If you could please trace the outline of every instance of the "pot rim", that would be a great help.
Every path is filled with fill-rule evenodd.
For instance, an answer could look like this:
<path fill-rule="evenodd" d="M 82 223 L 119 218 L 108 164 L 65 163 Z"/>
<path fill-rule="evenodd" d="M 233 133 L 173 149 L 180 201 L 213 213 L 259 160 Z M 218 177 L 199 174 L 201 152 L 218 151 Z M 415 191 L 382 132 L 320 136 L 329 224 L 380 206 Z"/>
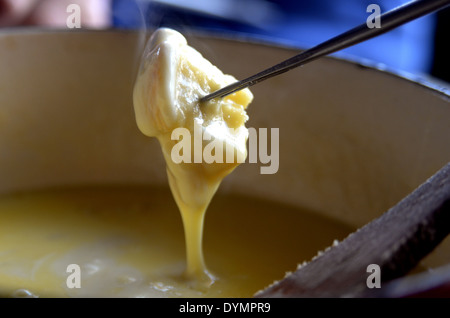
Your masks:
<path fill-rule="evenodd" d="M 424 74 L 416 74 L 389 66 L 383 63 L 339 51 L 321 58 L 336 60 L 355 66 L 362 69 L 380 72 L 409 82 L 428 89 L 439 94 L 445 99 L 450 101 L 450 83 Z M 184 27 L 183 32 L 185 32 L 187 37 L 209 38 L 219 40 L 251 44 L 274 48 L 297 51 L 306 50 L 298 43 L 283 39 L 257 34 L 252 34 L 243 32 L 210 30 L 197 28 L 191 28 L 187 29 Z M 85 34 L 111 34 L 115 33 L 124 34 L 136 34 L 150 32 L 147 30 L 111 28 L 103 29 L 91 29 L 87 28 L 77 29 L 71 29 L 48 27 L 36 27 L 25 26 L 6 28 L 0 30 L 0 38 L 3 36 L 18 35 L 49 34 L 53 33 L 58 34 L 64 33 Z M 257 72 L 262 70 L 255 70 Z"/>

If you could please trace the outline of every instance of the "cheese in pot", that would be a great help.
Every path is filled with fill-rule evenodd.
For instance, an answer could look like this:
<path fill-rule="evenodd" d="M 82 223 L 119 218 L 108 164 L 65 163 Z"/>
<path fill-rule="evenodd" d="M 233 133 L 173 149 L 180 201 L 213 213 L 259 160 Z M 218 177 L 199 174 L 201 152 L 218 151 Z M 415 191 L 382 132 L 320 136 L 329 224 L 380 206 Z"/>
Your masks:
<path fill-rule="evenodd" d="M 295 270 L 297 263 L 309 260 L 320 251 L 330 245 L 334 239 L 342 239 L 351 231 L 347 227 L 296 207 L 245 196 L 217 194 L 210 206 L 205 220 L 204 247 L 206 261 L 217 279 L 208 289 L 192 288 L 183 276 L 186 261 L 183 228 L 178 209 L 168 188 L 124 185 L 120 186 L 82 186 L 0 195 L 0 296 L 5 297 L 183 297 L 249 297 L 273 282 L 283 277 L 285 272 Z M 67 271 L 73 263 L 80 267 L 80 288 L 71 288 L 77 281 L 75 271 Z"/>
<path fill-rule="evenodd" d="M 178 32 L 167 28 L 157 29 L 150 39 L 144 52 L 141 68 L 134 88 L 134 104 L 137 124 L 140 130 L 146 135 L 158 138 L 166 161 L 169 184 L 182 216 L 186 240 L 187 264 L 186 275 L 195 281 L 202 281 L 207 285 L 213 282 L 214 278 L 207 272 L 202 251 L 202 237 L 204 217 L 207 208 L 222 180 L 226 176 L 241 162 L 245 160 L 248 131 L 244 125 L 248 118 L 245 110 L 253 97 L 250 91 L 246 89 L 224 98 L 200 104 L 198 99 L 237 80 L 233 76 L 225 75 L 208 61 L 197 51 L 188 45 L 185 38 Z M 216 154 L 222 162 L 209 162 L 203 155 L 208 143 L 202 140 L 204 135 L 222 145 L 222 153 Z M 182 162 L 175 162 L 173 155 L 179 142 L 176 133 L 181 127 L 187 134 L 182 137 L 190 139 L 182 141 L 190 145 L 190 153 L 184 153 L 186 160 Z M 228 161 L 226 151 L 231 149 L 233 153 Z"/>
<path fill-rule="evenodd" d="M 202 96 L 234 81 L 233 77 L 225 75 L 189 46 L 181 35 L 173 30 L 163 29 L 156 31 L 146 49 L 135 85 L 134 102 L 137 124 L 142 132 L 159 140 L 166 162 L 170 189 L 146 186 L 83 186 L 71 188 L 58 188 L 0 195 L 0 296 L 15 297 L 250 297 L 276 280 L 283 278 L 284 272 L 295 270 L 298 263 L 311 259 L 318 251 L 327 247 L 336 239 L 344 238 L 350 231 L 347 227 L 296 207 L 246 196 L 215 194 L 221 182 L 246 156 L 247 131 L 245 124 L 248 118 L 245 110 L 252 99 L 250 91 L 244 90 L 223 99 L 199 105 L 197 101 Z M 210 143 L 223 144 L 222 152 L 214 153 L 214 158 L 226 157 L 232 149 L 231 161 L 209 163 L 206 157 Z M 177 148 L 180 142 L 187 141 L 198 146 L 198 135 L 201 141 L 199 148 Z M 178 158 L 183 158 L 182 163 L 172 159 Z"/>

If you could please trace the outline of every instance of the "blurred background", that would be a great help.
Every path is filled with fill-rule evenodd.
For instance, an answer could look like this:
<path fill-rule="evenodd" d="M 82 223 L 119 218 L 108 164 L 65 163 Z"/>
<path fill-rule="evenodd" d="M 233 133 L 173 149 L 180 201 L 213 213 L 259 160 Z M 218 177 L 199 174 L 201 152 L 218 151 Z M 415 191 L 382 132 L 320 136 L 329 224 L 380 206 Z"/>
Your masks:
<path fill-rule="evenodd" d="M 131 29 L 154 28 L 164 26 L 171 27 L 183 32 L 188 29 L 220 33 L 245 35 L 302 49 L 311 47 L 366 21 L 371 12 L 367 12 L 368 4 L 377 4 L 385 12 L 409 1 L 406 0 L 233 0 L 0 0 L 0 27 L 7 28 L 30 26 L 64 28 L 69 14 L 66 9 L 69 4 L 78 4 L 81 9 L 81 24 L 83 28 L 106 29 L 110 28 Z M 386 34 L 334 54 L 341 57 L 354 57 L 377 63 L 382 67 L 433 78 L 448 86 L 450 81 L 449 49 L 447 43 L 449 36 L 450 9 L 448 8 L 437 13 L 431 14 L 409 23 Z"/>

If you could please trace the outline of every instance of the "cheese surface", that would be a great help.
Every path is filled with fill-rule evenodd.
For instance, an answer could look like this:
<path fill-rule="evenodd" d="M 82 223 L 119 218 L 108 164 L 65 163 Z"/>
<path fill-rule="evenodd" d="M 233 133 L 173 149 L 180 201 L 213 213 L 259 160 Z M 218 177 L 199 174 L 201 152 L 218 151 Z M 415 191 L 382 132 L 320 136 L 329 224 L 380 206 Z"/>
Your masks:
<path fill-rule="evenodd" d="M 137 125 L 144 135 L 158 138 L 166 161 L 169 184 L 182 216 L 186 238 L 187 266 L 186 272 L 189 278 L 202 281 L 206 284 L 213 283 L 214 277 L 207 271 L 202 250 L 202 238 L 204 217 L 207 208 L 222 180 L 226 176 L 240 163 L 244 161 L 247 154 L 246 145 L 248 133 L 245 123 L 249 119 L 245 110 L 253 98 L 251 92 L 246 89 L 219 100 L 213 100 L 203 104 L 198 103 L 200 98 L 237 80 L 233 76 L 224 74 L 207 60 L 197 51 L 188 45 L 185 38 L 179 32 L 166 28 L 155 30 L 145 49 L 139 74 L 136 82 L 133 96 Z M 185 160 L 181 162 L 174 162 L 174 152 L 181 137 L 173 134 L 180 128 L 184 129 L 183 143 L 189 146 L 182 149 Z M 213 144 L 221 147 L 214 148 L 215 161 L 204 157 L 206 148 Z M 205 135 L 209 141 L 205 141 Z"/>
<path fill-rule="evenodd" d="M 185 253 L 183 226 L 178 209 L 168 188 L 160 187 L 123 185 L 119 186 L 86 186 L 30 191 L 0 196 L 0 297 L 249 297 L 275 280 L 283 278 L 285 272 L 295 270 L 297 264 L 309 259 L 331 244 L 334 239 L 344 238 L 351 231 L 347 227 L 298 208 L 269 201 L 244 196 L 217 194 L 210 206 L 205 220 L 204 243 L 205 258 L 217 280 L 210 287 L 202 289 L 191 287 L 184 276 L 186 258 Z M 76 280 L 75 273 L 67 270 L 72 263 L 80 267 L 80 288 L 69 288 Z"/>

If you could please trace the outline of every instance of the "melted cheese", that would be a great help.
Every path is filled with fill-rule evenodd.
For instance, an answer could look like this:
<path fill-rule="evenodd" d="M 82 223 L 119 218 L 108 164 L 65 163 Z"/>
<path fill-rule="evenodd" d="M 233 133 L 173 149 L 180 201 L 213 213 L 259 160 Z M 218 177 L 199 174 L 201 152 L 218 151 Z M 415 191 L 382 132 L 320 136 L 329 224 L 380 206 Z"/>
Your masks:
<path fill-rule="evenodd" d="M 208 207 L 222 180 L 239 164 L 238 159 L 231 163 L 185 163 L 177 164 L 172 161 L 171 150 L 180 141 L 171 139 L 174 129 L 183 128 L 192 133 L 190 141 L 195 143 L 195 132 L 207 133 L 214 140 L 222 142 L 235 152 L 234 159 L 246 157 L 247 130 L 244 125 L 248 118 L 245 109 L 252 99 L 251 93 L 246 89 L 226 98 L 199 105 L 198 98 L 236 80 L 229 75 L 225 75 L 189 46 L 180 34 L 172 30 L 163 29 L 155 32 L 146 49 L 134 92 L 134 102 L 137 124 L 144 134 L 158 138 L 167 164 L 167 171 L 171 192 L 166 189 L 147 187 L 113 187 L 57 189 L 0 196 L 0 296 L 33 297 L 250 297 L 256 292 L 283 277 L 285 271 L 295 270 L 297 263 L 308 260 L 334 240 L 345 237 L 351 229 L 291 207 L 247 197 L 220 196 Z M 202 247 L 204 215 L 207 208 L 210 212 L 205 228 L 205 254 L 214 274 L 210 274 L 205 264 Z M 73 264 L 80 267 L 81 288 L 71 286 L 73 272 L 67 271 Z M 200 150 L 206 149 L 209 143 L 201 143 Z M 183 218 L 180 223 L 179 210 Z"/>
<path fill-rule="evenodd" d="M 223 297 L 250 297 L 273 282 L 282 278 L 285 272 L 295 270 L 297 263 L 310 260 L 317 252 L 330 245 L 334 239 L 343 239 L 351 231 L 346 227 L 299 208 L 245 196 L 218 194 L 210 205 L 205 222 L 205 256 L 211 269 L 218 278 L 209 288 L 192 288 L 183 276 L 185 268 L 185 250 L 183 228 L 178 209 L 168 187 L 125 186 L 88 186 L 30 191 L 0 196 L 0 297 Z M 80 267 L 80 288 L 70 288 L 67 282 L 74 282 L 73 271 L 66 271 L 72 263 Z"/>
<path fill-rule="evenodd" d="M 169 184 L 182 216 L 185 231 L 187 258 L 187 276 L 210 284 L 214 278 L 207 272 L 202 251 L 202 237 L 204 217 L 207 208 L 223 178 L 231 172 L 239 163 L 244 161 L 247 154 L 246 145 L 248 132 L 244 124 L 248 118 L 245 110 L 253 97 L 250 91 L 246 89 L 219 100 L 215 100 L 199 105 L 199 98 L 208 94 L 237 80 L 233 76 L 225 75 L 208 61 L 198 52 L 187 44 L 186 39 L 179 33 L 173 30 L 164 28 L 156 31 L 152 36 L 145 50 L 141 67 L 134 89 L 134 101 L 136 120 L 139 128 L 145 135 L 158 138 L 166 161 Z M 172 157 L 172 150 L 179 141 L 173 139 L 172 132 L 178 128 L 185 128 L 189 133 L 193 161 L 187 162 L 175 163 Z M 203 150 L 209 145 L 202 141 L 205 134 L 213 140 L 222 144 L 222 162 L 207 163 L 203 157 Z M 226 149 L 233 151 L 233 160 L 226 160 Z"/>

